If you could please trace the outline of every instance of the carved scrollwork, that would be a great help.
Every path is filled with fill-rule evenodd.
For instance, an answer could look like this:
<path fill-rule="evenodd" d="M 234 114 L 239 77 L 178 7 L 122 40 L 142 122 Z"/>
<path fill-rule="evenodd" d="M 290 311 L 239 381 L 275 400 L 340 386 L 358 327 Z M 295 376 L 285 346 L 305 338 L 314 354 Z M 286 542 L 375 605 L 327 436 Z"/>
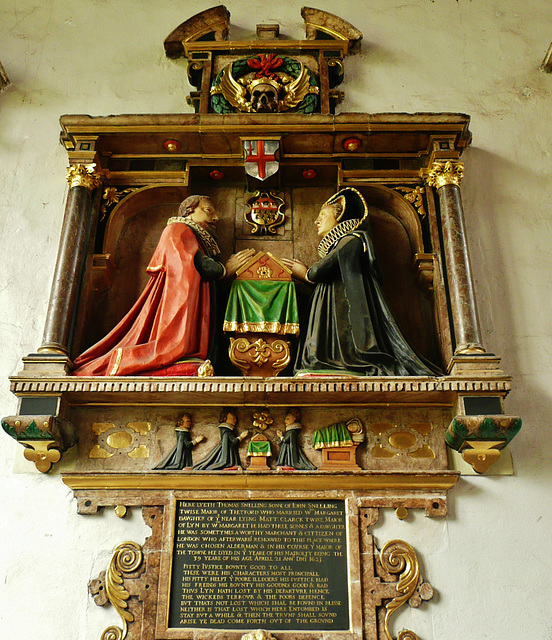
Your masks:
<path fill-rule="evenodd" d="M 229 356 L 232 363 L 246 376 L 254 364 L 260 369 L 266 365 L 270 366 L 273 375 L 277 375 L 281 371 L 289 364 L 291 356 L 290 347 L 289 343 L 285 340 L 277 339 L 269 343 L 261 337 L 251 343 L 246 337 L 230 338 L 230 343 Z"/>
<path fill-rule="evenodd" d="M 138 187 L 122 189 L 112 186 L 110 186 L 105 188 L 102 195 L 101 214 L 102 221 L 106 216 L 110 214 L 114 207 L 130 194 L 137 190 Z"/>
<path fill-rule="evenodd" d="M 128 609 L 128 601 L 131 595 L 124 586 L 124 575 L 136 571 L 141 565 L 143 561 L 143 553 L 141 547 L 135 542 L 125 542 L 116 548 L 105 576 L 100 578 L 102 587 L 105 591 L 107 598 L 98 599 L 98 594 L 93 592 L 98 590 L 99 580 L 91 581 L 89 588 L 95 597 L 96 604 L 106 604 L 108 600 L 114 607 L 122 620 L 122 628 L 111 626 L 105 629 L 100 640 L 124 640 L 128 632 L 128 624 L 134 620 L 134 616 Z"/>
<path fill-rule="evenodd" d="M 398 595 L 386 604 L 384 627 L 385 633 L 388 640 L 393 640 L 389 627 L 389 622 L 391 615 L 407 602 L 415 593 L 419 585 L 420 577 L 418 560 L 414 549 L 406 542 L 399 540 L 390 540 L 383 548 L 380 555 L 380 560 L 383 567 L 392 574 L 400 574 L 396 587 Z M 397 640 L 419 640 L 418 636 L 411 631 L 404 630 L 399 633 Z"/>
<path fill-rule="evenodd" d="M 425 194 L 425 187 L 418 185 L 416 187 L 398 186 L 394 189 L 404 195 L 403 198 L 413 205 L 416 209 L 420 218 L 424 219 L 427 214 L 424 205 L 423 194 Z"/>

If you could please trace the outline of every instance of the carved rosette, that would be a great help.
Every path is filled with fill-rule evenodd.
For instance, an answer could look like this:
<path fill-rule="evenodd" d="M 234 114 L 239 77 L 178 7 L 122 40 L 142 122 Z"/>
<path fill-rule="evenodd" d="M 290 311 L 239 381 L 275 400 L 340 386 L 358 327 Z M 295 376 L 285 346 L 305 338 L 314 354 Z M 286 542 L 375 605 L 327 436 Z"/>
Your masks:
<path fill-rule="evenodd" d="M 79 164 L 68 166 L 67 175 L 67 181 L 71 188 L 82 186 L 86 188 L 90 192 L 100 185 L 102 178 L 101 173 L 97 171 L 95 162 L 90 164 Z"/>
<path fill-rule="evenodd" d="M 265 338 L 260 337 L 252 341 L 244 336 L 237 338 L 230 338 L 229 356 L 232 363 L 241 371 L 244 376 L 255 376 L 268 377 L 277 376 L 289 364 L 291 357 L 290 343 L 286 340 L 270 337 Z"/>
<path fill-rule="evenodd" d="M 444 186 L 450 184 L 458 186 L 463 178 L 464 172 L 464 167 L 463 163 L 459 162 L 445 161 L 447 162 L 434 162 L 431 167 L 426 177 L 426 181 L 429 186 L 439 189 Z"/>
<path fill-rule="evenodd" d="M 112 626 L 105 629 L 100 640 L 124 640 L 128 632 L 128 624 L 134 620 L 134 616 L 128 609 L 128 602 L 130 595 L 124 585 L 124 574 L 130 574 L 139 569 L 143 562 L 143 549 L 135 542 L 125 542 L 116 548 L 104 579 L 105 583 L 104 588 L 107 599 L 98 596 L 100 591 L 97 587 L 98 580 L 90 581 L 89 590 L 95 598 L 95 603 L 101 606 L 110 602 L 114 607 L 122 620 L 122 628 Z"/>

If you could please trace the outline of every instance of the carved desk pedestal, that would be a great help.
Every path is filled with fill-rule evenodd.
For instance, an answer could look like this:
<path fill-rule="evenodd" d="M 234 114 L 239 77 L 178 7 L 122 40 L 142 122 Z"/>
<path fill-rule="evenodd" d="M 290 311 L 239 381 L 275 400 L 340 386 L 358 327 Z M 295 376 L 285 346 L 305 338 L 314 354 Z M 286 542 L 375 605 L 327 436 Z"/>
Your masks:
<path fill-rule="evenodd" d="M 360 469 L 356 462 L 356 451 L 358 447 L 358 444 L 354 444 L 350 446 L 334 447 L 325 447 L 321 449 L 322 455 L 322 463 L 319 468 L 322 470 L 327 470 Z"/>

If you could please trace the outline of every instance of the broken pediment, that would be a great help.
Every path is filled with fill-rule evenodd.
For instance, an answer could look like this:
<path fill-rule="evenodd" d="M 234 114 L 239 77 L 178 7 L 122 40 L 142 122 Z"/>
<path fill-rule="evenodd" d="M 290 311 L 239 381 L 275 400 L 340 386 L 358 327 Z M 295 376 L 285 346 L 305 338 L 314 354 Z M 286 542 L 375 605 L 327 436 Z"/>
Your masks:
<path fill-rule="evenodd" d="M 314 113 L 332 113 L 344 95 L 335 88 L 343 81 L 344 70 L 343 57 L 360 50 L 362 33 L 348 22 L 330 13 L 309 7 L 303 7 L 301 14 L 305 23 L 306 40 L 296 41 L 280 38 L 278 25 L 257 25 L 257 40 L 228 41 L 230 14 L 224 6 L 217 6 L 197 14 L 180 25 L 166 39 L 164 44 L 167 57 L 174 58 L 185 56 L 188 60 L 188 78 L 197 90 L 188 96 L 188 102 L 199 113 L 271 113 L 288 112 L 309 114 Z"/>

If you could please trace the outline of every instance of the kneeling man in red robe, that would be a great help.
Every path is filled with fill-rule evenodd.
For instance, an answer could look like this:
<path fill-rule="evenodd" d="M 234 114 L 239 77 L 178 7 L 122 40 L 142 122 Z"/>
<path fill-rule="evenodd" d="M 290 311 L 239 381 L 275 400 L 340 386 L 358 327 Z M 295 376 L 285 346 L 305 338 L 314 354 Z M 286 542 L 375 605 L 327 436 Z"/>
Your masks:
<path fill-rule="evenodd" d="M 225 265 L 218 261 L 220 251 L 214 236 L 218 215 L 210 198 L 206 196 L 192 195 L 182 202 L 177 216 L 169 219 L 147 269 L 150 279 L 138 300 L 116 327 L 98 343 L 76 358 L 74 376 L 116 376 L 139 375 L 166 376 L 196 376 L 199 368 L 208 358 L 213 333 L 214 283 L 217 279 L 232 276 L 254 253 L 253 249 L 244 250 L 231 256 Z"/>

